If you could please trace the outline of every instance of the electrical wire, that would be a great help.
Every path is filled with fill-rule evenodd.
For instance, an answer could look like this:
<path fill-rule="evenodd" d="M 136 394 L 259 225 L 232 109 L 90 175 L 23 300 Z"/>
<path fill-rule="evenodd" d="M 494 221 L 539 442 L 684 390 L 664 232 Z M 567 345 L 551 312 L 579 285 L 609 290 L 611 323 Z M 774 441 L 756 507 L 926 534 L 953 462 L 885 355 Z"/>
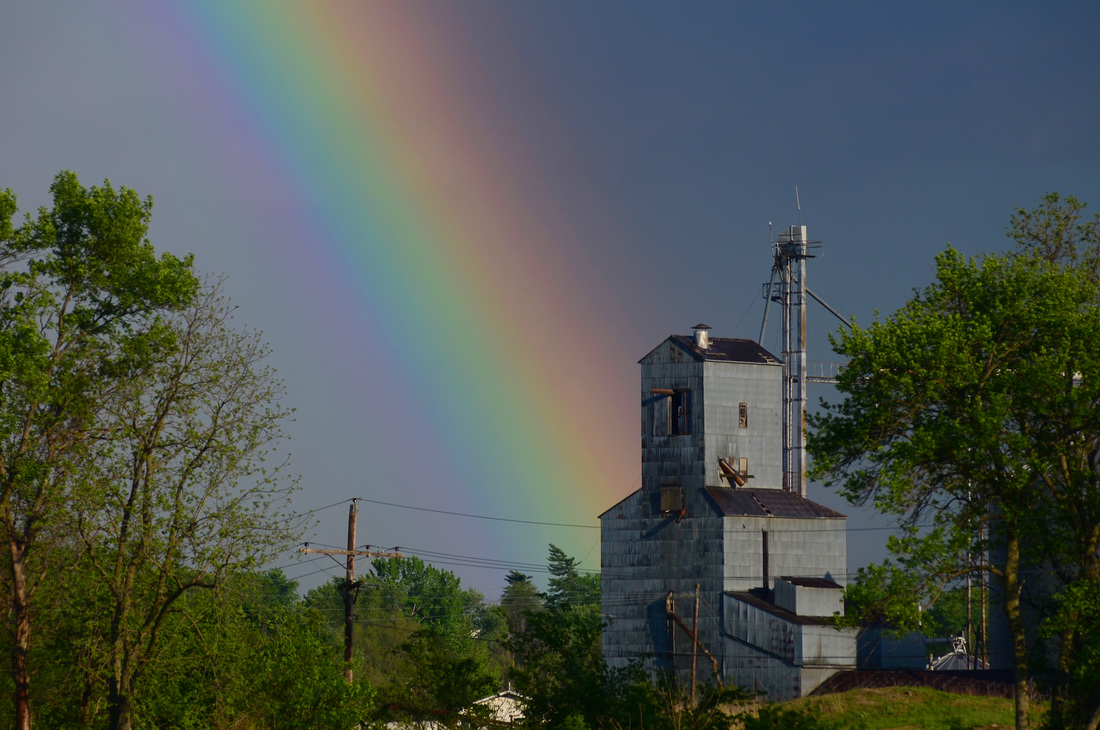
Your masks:
<path fill-rule="evenodd" d="M 396 508 L 453 516 L 476 519 L 511 523 L 584 529 L 600 529 L 600 525 L 586 525 L 567 523 L 562 523 L 502 517 L 474 514 L 407 505 L 360 497 L 355 499 L 363 502 Z"/>

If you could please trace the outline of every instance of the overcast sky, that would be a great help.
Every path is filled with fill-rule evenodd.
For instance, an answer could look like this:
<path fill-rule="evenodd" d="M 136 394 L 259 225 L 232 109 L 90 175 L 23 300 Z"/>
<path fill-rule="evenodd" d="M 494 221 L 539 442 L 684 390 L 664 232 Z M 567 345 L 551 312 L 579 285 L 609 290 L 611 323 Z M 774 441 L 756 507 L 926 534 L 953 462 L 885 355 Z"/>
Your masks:
<path fill-rule="evenodd" d="M 598 569 L 598 514 L 639 486 L 638 360 L 665 337 L 704 321 L 716 336 L 758 337 L 770 264 L 769 230 L 801 221 L 825 251 L 809 265 L 809 286 L 839 311 L 864 323 L 894 310 L 932 277 L 934 255 L 950 243 L 967 254 L 1002 249 L 1009 215 L 1054 190 L 1100 206 L 1100 45 L 1100 9 L 1092 3 L 392 2 L 106 2 L 9 2 L 0 26 L 0 185 L 15 190 L 24 211 L 46 203 L 52 175 L 70 168 L 88 185 L 110 180 L 156 198 L 152 241 L 159 249 L 195 254 L 199 269 L 226 274 L 240 324 L 264 330 L 297 414 L 290 451 L 304 487 L 295 507 L 317 512 L 316 544 L 343 544 L 348 498 L 361 497 L 359 542 L 406 549 L 451 570 L 495 600 L 509 568 L 537 574 L 550 541 Z M 812 484 L 809 497 L 850 514 L 849 567 L 882 557 L 885 524 Z M 306 588 L 341 572 L 333 560 L 298 563 L 289 556 L 282 566 Z M 811 309 L 811 360 L 830 360 L 826 336 L 836 322 Z M 763 346 L 778 351 L 778 326 L 772 325 Z"/>

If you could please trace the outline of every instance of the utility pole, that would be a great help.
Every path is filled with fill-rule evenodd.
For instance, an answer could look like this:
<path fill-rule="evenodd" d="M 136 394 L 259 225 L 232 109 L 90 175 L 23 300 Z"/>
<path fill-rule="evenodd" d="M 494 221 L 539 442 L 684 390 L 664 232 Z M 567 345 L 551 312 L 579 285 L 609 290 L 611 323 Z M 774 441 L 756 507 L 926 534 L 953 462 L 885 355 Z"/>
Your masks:
<path fill-rule="evenodd" d="M 696 673 L 698 648 L 699 644 L 698 637 L 699 597 L 700 584 L 696 583 L 695 588 L 694 606 L 693 613 L 692 634 L 693 645 L 691 675 L 691 704 L 693 708 L 695 707 L 696 693 L 696 684 L 697 680 Z"/>
<path fill-rule="evenodd" d="M 695 656 L 694 652 L 695 648 L 702 652 L 711 662 L 715 679 L 720 689 L 722 685 L 720 667 L 715 657 L 698 639 L 698 632 L 687 625 L 685 621 L 676 614 L 674 608 L 674 592 L 669 590 L 666 597 L 666 614 L 668 620 L 681 628 L 693 641 L 693 662 Z M 698 603 L 694 611 L 698 610 Z M 697 612 L 696 614 L 696 626 L 697 624 Z"/>
<path fill-rule="evenodd" d="M 351 662 L 353 657 L 353 607 L 359 585 L 355 580 L 355 556 L 396 558 L 404 556 L 398 552 L 363 550 L 356 550 L 357 508 L 357 500 L 353 498 L 349 511 L 347 550 L 319 549 L 304 547 L 300 549 L 301 553 L 323 554 L 332 556 L 339 555 L 346 555 L 346 579 L 342 588 L 345 612 L 345 679 L 350 684 L 354 681 Z"/>

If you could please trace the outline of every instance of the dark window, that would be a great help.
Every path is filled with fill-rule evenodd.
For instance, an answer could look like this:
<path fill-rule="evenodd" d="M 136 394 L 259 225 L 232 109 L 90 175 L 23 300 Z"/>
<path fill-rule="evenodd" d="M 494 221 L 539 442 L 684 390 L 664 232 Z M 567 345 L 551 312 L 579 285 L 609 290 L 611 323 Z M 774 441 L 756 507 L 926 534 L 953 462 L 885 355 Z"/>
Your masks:
<path fill-rule="evenodd" d="M 743 402 L 739 404 L 739 428 L 748 428 L 748 409 L 746 403 Z"/>
<path fill-rule="evenodd" d="M 684 507 L 683 500 L 683 490 L 679 487 L 661 487 L 660 491 L 661 511 L 664 513 L 680 512 Z"/>
<path fill-rule="evenodd" d="M 669 405 L 669 435 L 682 435 L 691 433 L 692 415 L 692 391 L 676 391 L 671 397 Z"/>

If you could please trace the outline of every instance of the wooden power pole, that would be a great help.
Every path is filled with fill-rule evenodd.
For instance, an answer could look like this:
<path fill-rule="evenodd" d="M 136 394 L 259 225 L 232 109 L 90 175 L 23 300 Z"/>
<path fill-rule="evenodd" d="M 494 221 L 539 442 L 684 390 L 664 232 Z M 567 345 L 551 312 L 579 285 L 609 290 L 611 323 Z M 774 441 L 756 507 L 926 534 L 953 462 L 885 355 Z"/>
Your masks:
<path fill-rule="evenodd" d="M 301 553 L 323 554 L 332 556 L 339 555 L 346 555 L 346 579 L 342 588 L 345 612 L 345 679 L 350 684 L 354 681 L 351 662 L 353 657 L 353 607 L 358 586 L 355 580 L 355 556 L 395 558 L 404 556 L 399 552 L 355 550 L 357 522 L 357 500 L 353 498 L 349 511 L 347 550 L 320 549 L 305 547 L 300 549 Z"/>
<path fill-rule="evenodd" d="M 666 597 L 666 612 L 668 620 L 681 628 L 692 640 L 693 652 L 692 659 L 693 667 L 692 682 L 695 682 L 694 666 L 696 658 L 695 649 L 701 651 L 711 662 L 715 680 L 720 688 L 722 687 L 720 668 L 716 658 L 698 639 L 698 586 L 697 586 L 696 601 L 694 611 L 694 628 L 688 626 L 674 611 L 674 593 L 670 590 Z"/>
<path fill-rule="evenodd" d="M 692 638 L 693 644 L 691 674 L 691 703 L 693 708 L 695 707 L 697 678 L 696 674 L 697 666 L 697 658 L 699 642 L 698 637 L 699 599 L 699 593 L 700 585 L 696 582 L 695 591 L 692 630 Z"/>

